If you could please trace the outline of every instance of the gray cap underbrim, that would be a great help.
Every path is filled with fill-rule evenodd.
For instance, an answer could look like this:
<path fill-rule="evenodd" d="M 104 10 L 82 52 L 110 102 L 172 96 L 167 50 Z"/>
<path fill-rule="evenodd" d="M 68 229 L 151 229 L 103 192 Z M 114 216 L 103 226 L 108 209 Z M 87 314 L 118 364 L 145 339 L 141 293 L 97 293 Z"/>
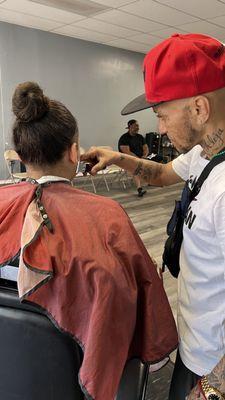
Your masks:
<path fill-rule="evenodd" d="M 153 103 L 147 102 L 145 95 L 146 94 L 142 94 L 134 99 L 125 106 L 121 112 L 121 115 L 126 115 L 134 113 L 145 109 L 153 107 L 161 103 L 162 102 Z"/>

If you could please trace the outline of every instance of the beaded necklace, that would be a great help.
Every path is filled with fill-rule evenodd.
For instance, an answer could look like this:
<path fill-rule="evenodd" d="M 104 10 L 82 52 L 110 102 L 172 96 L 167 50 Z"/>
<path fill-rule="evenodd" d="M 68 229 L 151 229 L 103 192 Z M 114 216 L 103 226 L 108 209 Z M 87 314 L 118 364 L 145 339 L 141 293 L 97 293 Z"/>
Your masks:
<path fill-rule="evenodd" d="M 222 150 L 222 151 L 214 155 L 212 158 L 214 158 L 223 154 L 225 154 L 225 150 Z"/>

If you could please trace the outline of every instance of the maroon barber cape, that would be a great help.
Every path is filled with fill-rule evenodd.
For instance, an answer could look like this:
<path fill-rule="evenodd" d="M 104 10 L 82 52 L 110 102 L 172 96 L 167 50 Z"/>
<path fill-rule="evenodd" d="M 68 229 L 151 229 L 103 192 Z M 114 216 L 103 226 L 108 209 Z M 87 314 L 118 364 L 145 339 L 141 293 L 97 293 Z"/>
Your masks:
<path fill-rule="evenodd" d="M 162 283 L 155 266 L 127 215 L 120 205 L 110 199 L 94 195 L 74 188 L 67 182 L 48 182 L 41 185 L 34 181 L 7 186 L 0 188 L 0 266 L 7 265 L 19 253 L 20 261 L 18 280 L 19 297 L 45 308 L 48 315 L 61 330 L 70 333 L 83 350 L 84 356 L 79 375 L 80 383 L 87 399 L 102 400 L 114 400 L 126 360 L 136 356 L 145 362 L 152 363 L 158 362 L 177 347 L 177 333 L 171 310 Z"/>

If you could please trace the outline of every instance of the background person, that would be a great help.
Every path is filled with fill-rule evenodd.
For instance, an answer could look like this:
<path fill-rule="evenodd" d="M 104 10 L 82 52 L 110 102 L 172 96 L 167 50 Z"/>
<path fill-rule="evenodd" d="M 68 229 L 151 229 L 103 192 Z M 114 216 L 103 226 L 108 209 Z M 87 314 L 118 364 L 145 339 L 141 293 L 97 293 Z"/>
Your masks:
<path fill-rule="evenodd" d="M 137 121 L 133 119 L 128 121 L 127 126 L 128 131 L 120 137 L 118 144 L 118 148 L 120 152 L 127 154 L 133 155 L 140 158 L 148 156 L 149 152 L 148 146 L 144 138 L 141 134 L 137 133 L 139 132 L 139 125 Z M 138 194 L 139 197 L 143 197 L 147 190 L 143 190 L 141 183 L 141 179 L 138 175 L 133 175 L 133 178 L 137 188 Z"/>
<path fill-rule="evenodd" d="M 222 43 L 211 37 L 199 34 L 175 34 L 149 51 L 144 60 L 145 89 L 146 97 L 142 95 L 128 104 L 123 111 L 126 115 L 151 106 L 158 117 L 159 132 L 167 135 L 177 150 L 183 154 L 168 164 L 162 164 L 138 159 L 127 154 L 121 154 L 114 152 L 104 152 L 97 148 L 92 149 L 82 158 L 93 161 L 97 156 L 98 162 L 92 169 L 93 173 L 112 163 L 133 173 L 152 185 L 164 186 L 187 180 L 191 189 L 204 168 L 212 158 L 225 152 L 225 49 Z M 199 193 L 189 206 L 183 229 L 183 240 L 180 255 L 180 271 L 178 279 L 178 326 L 180 342 L 170 392 L 170 400 L 184 400 L 194 386 L 188 399 L 225 399 L 225 282 L 224 278 L 225 252 L 225 161 L 215 167 L 205 181 Z"/>
<path fill-rule="evenodd" d="M 13 138 L 15 149 L 26 166 L 29 182 L 0 187 L 0 234 L 1 240 L 0 267 L 8 264 L 20 254 L 18 286 L 20 298 L 41 306 L 60 329 L 70 334 L 80 345 L 84 353 L 79 378 L 85 397 L 95 400 L 114 400 L 126 360 L 135 356 L 149 363 L 155 363 L 166 357 L 177 346 L 177 337 L 175 323 L 160 279 L 155 266 L 128 217 L 119 204 L 109 199 L 79 190 L 70 185 L 74 177 L 79 158 L 79 140 L 77 121 L 68 109 L 61 103 L 45 96 L 37 83 L 27 82 L 17 86 L 13 98 L 13 111 L 16 117 L 13 127 Z"/>

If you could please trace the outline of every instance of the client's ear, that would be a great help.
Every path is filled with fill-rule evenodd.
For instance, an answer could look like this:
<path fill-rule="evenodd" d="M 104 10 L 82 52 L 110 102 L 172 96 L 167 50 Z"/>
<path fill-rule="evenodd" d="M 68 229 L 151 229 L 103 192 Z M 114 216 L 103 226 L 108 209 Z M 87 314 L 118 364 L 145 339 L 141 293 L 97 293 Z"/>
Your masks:
<path fill-rule="evenodd" d="M 69 161 L 70 161 L 74 164 L 77 164 L 78 160 L 78 147 L 77 143 L 74 142 L 71 146 L 68 151 Z"/>

